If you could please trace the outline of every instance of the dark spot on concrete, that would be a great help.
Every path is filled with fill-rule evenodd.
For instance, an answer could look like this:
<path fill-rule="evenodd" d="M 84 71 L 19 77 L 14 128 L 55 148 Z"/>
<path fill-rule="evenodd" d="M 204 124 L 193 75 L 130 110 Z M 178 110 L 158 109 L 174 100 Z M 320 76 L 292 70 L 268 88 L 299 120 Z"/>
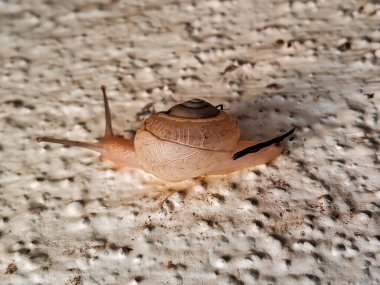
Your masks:
<path fill-rule="evenodd" d="M 6 275 L 10 275 L 16 272 L 18 269 L 17 265 L 14 263 L 10 263 L 7 267 L 5 273 Z"/>

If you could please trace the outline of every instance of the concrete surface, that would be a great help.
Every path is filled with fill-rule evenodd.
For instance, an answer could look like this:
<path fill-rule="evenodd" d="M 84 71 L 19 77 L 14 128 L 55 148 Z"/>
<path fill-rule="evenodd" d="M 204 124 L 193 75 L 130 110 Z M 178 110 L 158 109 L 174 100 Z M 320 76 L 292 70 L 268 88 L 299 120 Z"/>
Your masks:
<path fill-rule="evenodd" d="M 284 1 L 280 0 L 182 1 L 72 1 L 35 1 L 0 1 L 0 125 L 1 133 L 0 162 L 0 284 L 343 284 L 380 284 L 380 177 L 379 173 L 380 37 L 380 1 L 348 0 Z M 102 135 L 104 124 L 102 100 L 99 85 L 107 84 L 116 132 L 129 138 L 150 112 L 164 110 L 176 103 L 194 97 L 201 97 L 215 104 L 223 103 L 241 124 L 244 139 L 267 138 L 296 126 L 296 135 L 283 155 L 268 165 L 223 176 L 205 177 L 177 184 L 164 183 L 140 171 L 112 171 L 89 150 L 35 143 L 38 134 L 82 140 L 96 139 Z"/>

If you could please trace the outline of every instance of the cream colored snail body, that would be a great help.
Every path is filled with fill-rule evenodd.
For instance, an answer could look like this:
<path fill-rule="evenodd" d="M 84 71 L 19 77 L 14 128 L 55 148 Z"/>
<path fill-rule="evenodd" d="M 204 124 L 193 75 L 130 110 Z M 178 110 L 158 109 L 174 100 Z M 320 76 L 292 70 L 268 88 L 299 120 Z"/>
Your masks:
<path fill-rule="evenodd" d="M 192 178 L 203 175 L 210 175 L 223 174 L 249 167 L 266 163 L 281 154 L 282 147 L 277 144 L 293 133 L 294 129 L 285 134 L 264 142 L 254 141 L 240 141 L 240 128 L 234 119 L 220 108 L 200 99 L 194 99 L 174 106 L 167 111 L 154 114 L 144 121 L 138 130 L 133 140 L 114 136 L 112 129 L 111 118 L 105 87 L 102 87 L 105 109 L 106 128 L 104 137 L 99 142 L 83 142 L 47 137 L 38 137 L 38 141 L 52 142 L 72 146 L 78 146 L 88 148 L 101 153 L 103 159 L 112 161 L 116 167 L 128 167 L 141 169 L 167 181 L 178 181 Z"/>

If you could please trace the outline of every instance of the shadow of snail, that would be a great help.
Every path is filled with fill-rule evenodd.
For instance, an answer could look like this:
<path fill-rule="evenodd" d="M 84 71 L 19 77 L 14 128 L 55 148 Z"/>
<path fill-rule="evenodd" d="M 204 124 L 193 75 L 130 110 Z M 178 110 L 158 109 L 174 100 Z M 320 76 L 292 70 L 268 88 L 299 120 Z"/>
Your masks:
<path fill-rule="evenodd" d="M 37 137 L 38 142 L 48 142 L 88 148 L 101 153 L 102 159 L 110 160 L 118 168 L 137 168 L 152 174 L 161 179 L 168 181 L 180 181 L 204 175 L 219 175 L 258 165 L 267 163 L 281 154 L 283 148 L 279 143 L 288 137 L 294 132 L 294 128 L 284 134 L 264 142 L 256 141 L 240 141 L 240 129 L 235 119 L 224 111 L 222 105 L 215 106 L 201 99 L 193 99 L 174 106 L 167 111 L 155 113 L 143 122 L 133 139 L 127 139 L 118 137 L 113 134 L 110 109 L 108 103 L 105 86 L 102 86 L 105 110 L 106 128 L 104 137 L 97 142 L 85 142 L 47 137 Z"/>

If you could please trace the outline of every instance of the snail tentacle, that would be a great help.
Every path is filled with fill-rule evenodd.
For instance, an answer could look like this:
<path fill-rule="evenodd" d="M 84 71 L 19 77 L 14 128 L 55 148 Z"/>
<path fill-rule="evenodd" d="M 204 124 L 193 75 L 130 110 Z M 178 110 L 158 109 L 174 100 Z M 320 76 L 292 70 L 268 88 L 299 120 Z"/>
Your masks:
<path fill-rule="evenodd" d="M 55 138 L 46 136 L 38 137 L 36 142 L 48 142 L 61 144 L 69 146 L 77 146 L 93 150 L 101 153 L 101 158 L 104 160 L 108 160 L 113 162 L 116 168 L 130 167 L 131 168 L 141 168 L 135 153 L 133 140 L 118 137 L 113 134 L 111 117 L 111 113 L 106 93 L 106 86 L 100 86 L 103 93 L 105 116 L 106 123 L 104 136 L 98 142 L 89 142 Z"/>
<path fill-rule="evenodd" d="M 105 131 L 104 139 L 114 137 L 113 132 L 112 125 L 111 112 L 109 107 L 108 100 L 106 92 L 106 86 L 102 85 L 101 88 L 103 95 L 104 104 L 105 112 L 105 120 L 106 124 Z"/>

